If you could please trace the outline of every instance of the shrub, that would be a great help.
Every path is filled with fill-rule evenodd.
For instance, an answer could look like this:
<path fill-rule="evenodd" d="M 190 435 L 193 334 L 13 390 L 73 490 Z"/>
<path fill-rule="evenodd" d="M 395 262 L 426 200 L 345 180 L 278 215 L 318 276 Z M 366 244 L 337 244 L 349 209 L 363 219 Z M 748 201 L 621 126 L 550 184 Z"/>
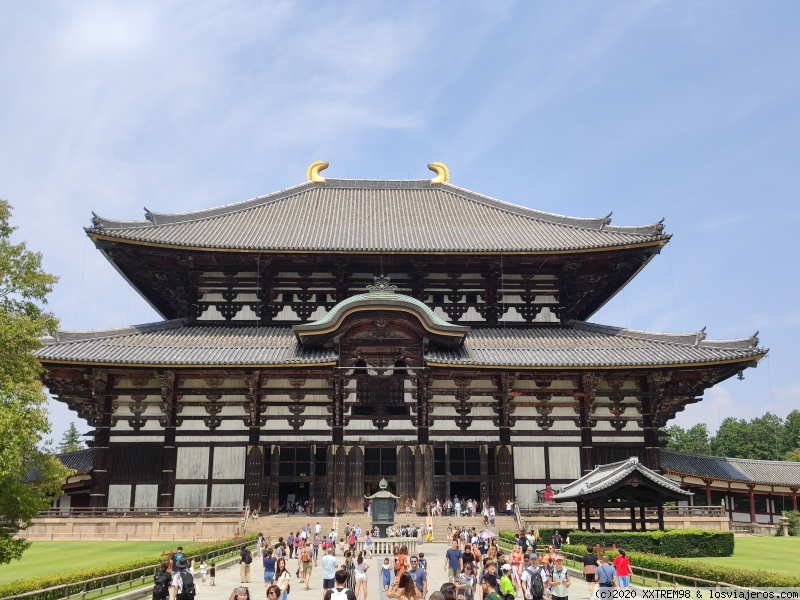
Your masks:
<path fill-rule="evenodd" d="M 706 556 L 732 556 L 734 548 L 734 533 L 702 530 L 672 530 L 667 531 L 632 532 L 626 531 L 612 531 L 601 533 L 575 531 L 561 532 L 564 539 L 569 538 L 570 544 L 584 546 L 594 546 L 598 544 L 602 547 L 611 547 L 615 545 L 629 551 L 642 552 L 684 558 Z M 540 541 L 537 546 L 540 549 L 551 542 L 555 529 L 540 529 Z M 516 540 L 516 531 L 500 531 L 500 538 L 513 544 Z"/>
<path fill-rule="evenodd" d="M 734 537 L 732 532 L 727 532 L 685 529 L 679 530 L 640 532 L 612 531 L 600 533 L 573 531 L 569 535 L 571 545 L 594 546 L 598 544 L 602 547 L 622 546 L 627 552 L 632 551 L 684 558 L 707 556 L 721 557 L 734 555 Z"/>
<path fill-rule="evenodd" d="M 89 579 L 100 578 L 85 589 L 89 591 L 106 586 L 119 584 L 126 584 L 132 579 L 127 575 L 122 580 L 118 582 L 118 574 L 126 571 L 151 568 L 151 572 L 145 575 L 139 574 L 134 580 L 149 579 L 159 567 L 164 557 L 149 555 L 139 559 L 117 564 L 107 565 L 63 573 L 58 573 L 36 578 L 19 580 L 0 586 L 0 598 L 4 598 L 18 594 L 41 590 L 67 584 L 75 584 L 62 591 L 58 596 L 79 595 L 84 590 L 83 585 L 77 583 Z M 217 542 L 189 545 L 185 550 L 186 556 L 190 558 L 199 558 L 211 552 L 235 545 L 232 540 L 225 540 Z M 249 534 L 243 539 L 247 544 L 256 538 L 255 534 Z M 49 593 L 47 597 L 53 597 L 53 593 Z"/>
<path fill-rule="evenodd" d="M 788 534 L 791 536 L 795 536 L 800 535 L 800 511 L 783 511 L 783 516 L 788 518 Z M 776 526 L 776 536 L 782 536 L 782 528 L 779 522 Z"/>
<path fill-rule="evenodd" d="M 722 565 L 713 565 L 699 561 L 685 561 L 658 555 L 635 552 L 630 552 L 626 550 L 626 554 L 630 560 L 634 573 L 638 576 L 637 567 L 660 571 L 677 575 L 676 582 L 683 585 L 694 586 L 695 582 L 685 577 L 702 579 L 714 582 L 721 582 L 746 587 L 784 587 L 795 588 L 800 587 L 800 577 L 772 572 L 734 568 Z M 585 552 L 586 548 L 582 546 L 572 545 L 564 547 L 564 551 L 582 556 Z M 611 550 L 606 553 L 613 559 L 617 555 L 616 551 Z"/>

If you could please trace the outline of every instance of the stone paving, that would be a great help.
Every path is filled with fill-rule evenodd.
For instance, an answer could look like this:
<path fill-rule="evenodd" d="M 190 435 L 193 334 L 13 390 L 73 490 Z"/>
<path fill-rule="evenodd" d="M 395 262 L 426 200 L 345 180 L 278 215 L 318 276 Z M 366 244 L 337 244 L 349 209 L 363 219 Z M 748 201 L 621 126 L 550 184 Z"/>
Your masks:
<path fill-rule="evenodd" d="M 226 569 L 217 570 L 216 587 L 202 587 L 197 574 L 197 600 L 228 600 L 233 588 L 240 585 L 240 570 L 238 564 Z M 446 544 L 434 542 L 418 546 L 418 550 L 424 553 L 428 563 L 428 593 L 439 589 L 442 584 L 447 582 L 447 575 L 444 568 L 445 552 L 450 547 Z M 321 558 L 320 562 L 312 571 L 309 591 L 304 590 L 302 581 L 294 576 L 297 566 L 297 560 L 293 558 L 287 561 L 287 566 L 292 574 L 291 590 L 289 596 L 289 600 L 323 600 Z M 368 570 L 368 600 L 385 600 L 386 596 L 379 581 L 381 568 L 385 556 L 376 556 L 369 560 L 370 566 Z M 249 587 L 251 596 L 254 600 L 266 599 L 263 581 L 263 568 L 260 560 L 254 556 L 251 571 Z M 588 586 L 580 574 L 571 569 L 572 585 L 569 589 L 570 598 L 581 600 L 589 598 Z M 337 552 L 337 560 L 341 565 L 345 559 Z M 479 593 L 475 600 L 479 600 Z"/>

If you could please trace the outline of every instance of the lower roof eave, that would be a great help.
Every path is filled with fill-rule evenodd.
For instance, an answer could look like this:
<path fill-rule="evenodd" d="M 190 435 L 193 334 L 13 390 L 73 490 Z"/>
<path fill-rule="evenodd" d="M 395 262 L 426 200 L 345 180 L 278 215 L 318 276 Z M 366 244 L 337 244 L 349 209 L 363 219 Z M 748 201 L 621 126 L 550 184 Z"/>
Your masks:
<path fill-rule="evenodd" d="M 758 362 L 766 356 L 766 351 L 762 354 L 741 358 L 712 361 L 679 363 L 649 364 L 589 365 L 497 365 L 458 363 L 446 363 L 427 361 L 426 365 L 430 367 L 445 368 L 480 369 L 533 370 L 645 370 L 672 368 L 688 368 L 735 364 L 740 363 L 744 367 L 748 366 L 747 363 Z"/>

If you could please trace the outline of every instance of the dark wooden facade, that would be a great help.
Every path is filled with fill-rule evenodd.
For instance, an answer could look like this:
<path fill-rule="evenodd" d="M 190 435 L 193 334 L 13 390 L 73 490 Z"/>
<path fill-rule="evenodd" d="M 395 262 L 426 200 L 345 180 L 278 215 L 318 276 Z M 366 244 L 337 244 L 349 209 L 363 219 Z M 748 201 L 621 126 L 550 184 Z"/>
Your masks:
<path fill-rule="evenodd" d="M 550 250 L 483 250 L 409 251 L 396 244 L 385 248 L 306 250 L 247 245 L 221 248 L 189 240 L 174 244 L 147 241 L 140 232 L 203 226 L 205 217 L 158 217 L 134 227 L 97 218 L 89 234 L 99 249 L 165 319 L 165 323 L 124 332 L 62 333 L 38 353 L 49 389 L 95 427 L 92 502 L 94 507 L 229 507 L 245 502 L 275 511 L 290 497 L 311 502 L 316 510 L 358 510 L 382 477 L 400 497 L 414 497 L 421 503 L 453 495 L 532 504 L 545 484 L 563 485 L 600 464 L 635 456 L 652 469 L 659 469 L 658 429 L 711 386 L 752 365 L 764 355 L 754 338 L 727 345 L 704 342 L 704 334 L 677 336 L 603 329 L 583 323 L 654 257 L 668 240 L 660 225 L 628 230 L 538 213 L 480 197 L 480 210 L 508 211 L 509 226 L 530 223 L 576 238 Z M 307 183 L 301 192 L 325 194 L 346 186 L 356 196 L 386 191 L 387 210 L 408 187 L 414 187 L 414 202 L 440 192 L 426 182 Z M 349 304 L 385 272 L 396 290 L 382 303 Z M 475 202 L 464 190 L 446 188 L 454 202 Z M 214 219 L 238 215 L 235 209 L 215 209 Z M 441 238 L 452 234 L 456 225 L 440 222 Z M 319 335 L 303 337 L 302 329 L 319 323 Z M 326 330 L 327 318 L 350 311 Z M 256 199 L 247 206 L 272 209 Z M 615 236 L 613 244 L 602 245 L 604 235 Z"/>

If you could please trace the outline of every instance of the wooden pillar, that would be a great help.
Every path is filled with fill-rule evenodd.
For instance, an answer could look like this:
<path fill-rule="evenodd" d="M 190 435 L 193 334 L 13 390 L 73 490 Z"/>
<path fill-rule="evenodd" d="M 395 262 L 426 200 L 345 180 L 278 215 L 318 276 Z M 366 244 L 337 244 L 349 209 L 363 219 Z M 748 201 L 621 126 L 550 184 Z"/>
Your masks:
<path fill-rule="evenodd" d="M 363 511 L 364 481 L 364 450 L 362 446 L 348 446 L 345 450 L 347 456 L 346 461 L 346 504 L 350 512 L 354 512 L 359 513 Z"/>
<path fill-rule="evenodd" d="M 668 383 L 672 377 L 667 373 L 653 373 L 647 376 L 647 390 L 648 394 L 640 398 L 642 419 L 642 425 L 645 449 L 644 465 L 648 468 L 660 472 L 659 424 L 657 421 L 661 418 L 659 409 Z"/>
<path fill-rule="evenodd" d="M 497 475 L 498 477 L 498 495 L 501 502 L 508 498 L 515 498 L 516 494 L 514 482 L 513 451 L 511 446 L 502 445 L 496 448 Z"/>
<path fill-rule="evenodd" d="M 586 529 L 587 531 L 591 531 L 591 507 L 589 503 L 588 502 L 585 506 L 586 516 L 585 520 L 586 522 Z"/>
<path fill-rule="evenodd" d="M 664 522 L 664 513 L 663 502 L 659 502 L 657 506 L 658 522 L 659 531 L 663 531 L 665 529 Z"/>
<path fill-rule="evenodd" d="M 646 514 L 645 508 L 642 504 L 639 508 L 641 525 L 641 531 L 646 531 L 647 529 Z"/>
<path fill-rule="evenodd" d="M 704 480 L 705 485 L 706 505 L 707 506 L 711 506 L 711 480 Z"/>
<path fill-rule="evenodd" d="M 631 531 L 635 531 L 637 530 L 636 521 L 636 514 L 635 507 L 631 505 L 630 510 Z"/>
<path fill-rule="evenodd" d="M 429 441 L 429 429 L 430 423 L 429 412 L 429 404 L 432 397 L 432 393 L 430 389 L 430 381 L 429 376 L 422 375 L 418 375 L 415 382 L 416 390 L 415 395 L 417 403 L 417 412 L 415 425 L 417 429 L 417 445 L 427 445 Z"/>
<path fill-rule="evenodd" d="M 797 511 L 798 509 L 798 505 L 797 496 L 798 488 L 792 487 L 794 488 L 790 488 L 793 511 Z"/>
<path fill-rule="evenodd" d="M 260 508 L 262 496 L 262 483 L 264 467 L 264 461 L 263 448 L 259 445 L 249 445 L 247 451 L 245 475 L 245 501 L 249 503 L 251 509 L 255 509 Z"/>
<path fill-rule="evenodd" d="M 260 371 L 246 373 L 245 380 L 248 386 L 247 398 L 248 402 L 248 444 L 245 474 L 245 499 L 252 509 L 259 508 L 261 503 L 264 462 L 263 450 L 260 445 L 260 437 L 262 421 L 261 413 L 262 409 L 262 386 Z"/>
<path fill-rule="evenodd" d="M 576 504 L 577 511 L 578 527 L 578 531 L 583 530 L 583 506 L 582 502 L 578 501 Z"/>
<path fill-rule="evenodd" d="M 751 484 L 747 484 L 748 492 L 750 512 L 751 523 L 756 523 L 755 505 L 754 490 L 754 486 Z"/>
<path fill-rule="evenodd" d="M 164 414 L 162 421 L 164 425 L 164 446 L 161 483 L 158 503 L 159 509 L 172 509 L 174 505 L 175 475 L 177 464 L 176 432 L 177 426 L 177 400 L 176 396 L 177 378 L 174 371 L 165 371 L 159 374 L 162 396 L 162 410 Z"/>
<path fill-rule="evenodd" d="M 401 504 L 404 506 L 405 499 L 416 498 L 415 476 L 416 466 L 415 447 L 403 445 L 396 448 L 397 454 L 397 489 L 396 494 L 401 497 Z"/>
<path fill-rule="evenodd" d="M 333 446 L 334 450 L 333 469 L 333 498 L 334 512 L 338 514 L 344 512 L 347 496 L 347 470 L 346 465 L 347 457 L 346 448 L 342 445 Z"/>
<path fill-rule="evenodd" d="M 281 500 L 279 496 L 280 489 L 279 485 L 280 465 L 280 447 L 277 445 L 271 445 L 269 489 L 269 510 L 274 513 L 278 511 L 280 506 Z"/>
<path fill-rule="evenodd" d="M 492 504 L 490 497 L 492 490 L 492 486 L 489 485 L 488 452 L 488 446 L 482 443 L 479 448 L 481 485 L 481 494 L 479 498 L 479 504 L 482 508 L 485 503 Z"/>
<path fill-rule="evenodd" d="M 110 437 L 113 406 L 112 398 L 109 393 L 111 386 L 107 372 L 98 370 L 92 373 L 92 400 L 100 409 L 99 419 L 93 423 L 96 429 L 93 447 L 93 468 L 90 489 L 90 507 L 94 509 L 105 509 L 108 505 L 108 492 L 112 462 L 112 456 L 110 446 Z"/>
<path fill-rule="evenodd" d="M 604 505 L 601 504 L 599 509 L 600 527 L 600 532 L 603 533 L 605 532 L 605 510 Z"/>
<path fill-rule="evenodd" d="M 428 444 L 421 444 L 416 448 L 415 455 L 415 472 L 416 494 L 417 501 L 419 509 L 423 509 L 428 502 L 434 500 L 433 495 L 434 462 L 433 457 L 433 447 Z"/>
<path fill-rule="evenodd" d="M 582 474 L 586 474 L 594 469 L 593 443 L 592 436 L 592 427 L 597 424 L 594 417 L 595 409 L 595 399 L 598 377 L 593 373 L 587 373 L 582 376 L 581 385 L 581 393 L 577 399 L 578 422 L 579 426 L 581 439 L 580 456 L 580 463 Z"/>
<path fill-rule="evenodd" d="M 733 522 L 733 513 L 734 499 L 733 497 L 731 484 L 732 483 L 728 482 L 728 492 L 727 499 L 729 520 Z"/>

